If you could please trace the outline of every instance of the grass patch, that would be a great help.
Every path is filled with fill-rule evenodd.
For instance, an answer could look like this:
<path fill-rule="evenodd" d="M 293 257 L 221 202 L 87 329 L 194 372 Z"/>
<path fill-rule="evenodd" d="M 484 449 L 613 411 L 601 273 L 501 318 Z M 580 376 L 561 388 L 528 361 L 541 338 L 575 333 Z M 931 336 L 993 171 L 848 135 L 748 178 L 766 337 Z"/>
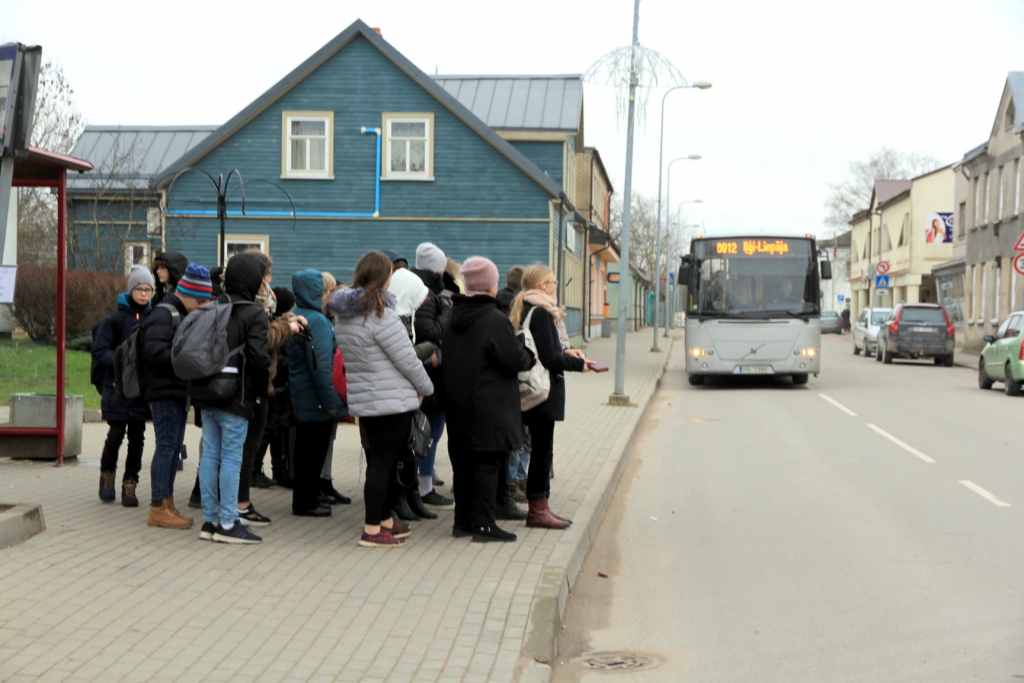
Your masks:
<path fill-rule="evenodd" d="M 49 394 L 56 393 L 56 347 L 36 344 L 26 339 L 0 340 L 0 405 L 10 405 L 10 394 L 31 392 Z M 83 395 L 86 409 L 100 409 L 100 395 L 89 382 L 91 362 L 91 353 L 68 350 L 65 357 L 66 365 L 65 389 L 68 395 Z"/>

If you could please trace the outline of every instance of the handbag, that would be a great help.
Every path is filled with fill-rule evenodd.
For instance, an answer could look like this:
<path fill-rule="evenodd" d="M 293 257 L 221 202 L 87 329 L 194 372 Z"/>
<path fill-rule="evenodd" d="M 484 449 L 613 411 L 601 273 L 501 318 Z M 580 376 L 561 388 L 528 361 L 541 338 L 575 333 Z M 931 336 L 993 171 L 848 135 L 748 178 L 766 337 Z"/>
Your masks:
<path fill-rule="evenodd" d="M 518 376 L 520 393 L 521 411 L 527 411 L 539 405 L 548 399 L 551 386 L 551 379 L 549 370 L 540 362 L 536 343 L 529 327 L 535 307 L 534 306 L 527 315 L 521 327 L 524 334 L 525 347 L 533 353 L 536 360 L 534 364 L 529 370 L 520 372 Z"/>
<path fill-rule="evenodd" d="M 412 413 L 410 433 L 408 443 L 408 449 L 417 460 L 425 458 L 428 454 L 433 440 L 431 436 L 431 428 L 428 418 L 420 409 Z"/>

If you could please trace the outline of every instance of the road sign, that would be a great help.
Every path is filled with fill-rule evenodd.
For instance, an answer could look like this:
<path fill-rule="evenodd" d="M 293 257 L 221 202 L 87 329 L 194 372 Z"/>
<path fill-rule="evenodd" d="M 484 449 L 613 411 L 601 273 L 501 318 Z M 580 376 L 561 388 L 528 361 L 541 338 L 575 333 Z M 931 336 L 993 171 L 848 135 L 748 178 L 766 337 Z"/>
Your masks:
<path fill-rule="evenodd" d="M 889 275 L 877 275 L 875 283 L 876 289 L 882 290 L 883 289 L 889 289 Z"/>
<path fill-rule="evenodd" d="M 846 297 L 842 294 L 839 294 L 838 297 L 838 301 L 840 302 L 844 302 L 845 298 Z"/>
<path fill-rule="evenodd" d="M 1014 258 L 1013 263 L 1014 268 L 1018 274 L 1024 275 L 1024 254 L 1020 254 Z"/>
<path fill-rule="evenodd" d="M 889 273 L 890 267 L 890 263 L 887 261 L 879 261 L 876 266 L 877 274 L 880 275 L 885 275 Z"/>
<path fill-rule="evenodd" d="M 1016 244 L 1014 248 L 1015 251 L 1024 251 L 1024 233 L 1022 233 Z"/>

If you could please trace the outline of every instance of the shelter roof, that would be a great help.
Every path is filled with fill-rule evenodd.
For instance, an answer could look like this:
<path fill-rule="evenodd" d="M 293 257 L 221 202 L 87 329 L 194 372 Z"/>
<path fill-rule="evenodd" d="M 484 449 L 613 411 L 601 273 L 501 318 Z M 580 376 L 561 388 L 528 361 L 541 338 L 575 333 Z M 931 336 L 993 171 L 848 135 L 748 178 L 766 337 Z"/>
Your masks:
<path fill-rule="evenodd" d="M 86 172 L 92 169 L 93 165 L 85 160 L 30 146 L 27 158 L 16 160 L 13 175 L 13 180 L 28 181 L 46 181 L 59 179 L 61 168 L 69 171 Z M 67 181 L 69 186 L 71 182 L 70 176 Z"/>
<path fill-rule="evenodd" d="M 565 75 L 451 75 L 433 76 L 437 83 L 490 127 L 499 130 L 521 130 L 577 132 L 580 126 L 583 97 L 582 75 L 578 74 Z"/>

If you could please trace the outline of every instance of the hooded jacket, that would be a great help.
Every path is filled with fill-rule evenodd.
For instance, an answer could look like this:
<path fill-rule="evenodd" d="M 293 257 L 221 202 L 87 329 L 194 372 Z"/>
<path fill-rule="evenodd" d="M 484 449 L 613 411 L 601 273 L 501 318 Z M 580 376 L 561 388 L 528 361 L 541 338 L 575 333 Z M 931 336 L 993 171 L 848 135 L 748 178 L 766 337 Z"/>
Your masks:
<path fill-rule="evenodd" d="M 524 302 L 523 321 L 532 309 L 534 313 L 530 321 L 530 329 L 537 347 L 538 361 L 550 371 L 551 385 L 548 399 L 531 410 L 541 412 L 553 421 L 564 421 L 566 395 L 564 371 L 583 371 L 585 360 L 564 353 L 554 318 L 545 308 Z"/>
<path fill-rule="evenodd" d="M 152 270 L 154 278 L 155 288 L 152 302 L 154 306 L 162 301 L 168 293 L 173 292 L 188 266 L 190 261 L 180 252 L 172 251 L 164 251 L 154 256 L 154 266 Z M 162 284 L 157 273 L 157 267 L 158 261 L 167 267 L 169 274 L 167 285 Z"/>
<path fill-rule="evenodd" d="M 321 312 L 323 296 L 323 277 L 319 271 L 308 269 L 293 274 L 292 287 L 296 304 L 292 312 L 307 319 L 312 342 L 296 335 L 284 347 L 288 360 L 291 401 L 294 417 L 301 422 L 322 422 L 340 419 L 348 414 L 342 401 L 334 387 L 332 375 L 334 346 L 331 322 Z"/>
<path fill-rule="evenodd" d="M 148 407 L 126 408 L 119 403 L 114 385 L 114 354 L 116 349 L 146 317 L 152 309 L 152 304 L 148 302 L 143 306 L 138 305 L 131 297 L 130 291 L 119 294 L 117 301 L 117 310 L 104 319 L 97 330 L 96 337 L 92 351 L 92 356 L 105 371 L 101 388 L 101 400 L 102 420 L 107 421 L 148 421 L 151 417 Z M 120 325 L 115 325 L 114 320 L 115 316 L 120 317 Z"/>
<path fill-rule="evenodd" d="M 335 318 L 335 336 L 345 362 L 345 368 L 348 381 L 348 403 L 351 414 L 362 417 L 393 415 L 417 410 L 420 406 L 419 397 L 433 395 L 434 387 L 422 364 L 416 355 L 411 341 L 395 310 L 393 296 L 386 294 L 387 303 L 382 318 L 374 314 L 366 315 L 366 308 L 361 299 L 364 289 L 343 287 L 333 293 L 328 305 Z"/>
<path fill-rule="evenodd" d="M 419 269 L 414 269 L 410 271 L 418 276 L 430 291 L 428 297 L 416 311 L 414 327 L 416 342 L 430 341 L 439 344 L 449 324 L 452 310 L 450 299 L 441 296 L 444 286 L 441 274 Z"/>
<path fill-rule="evenodd" d="M 220 401 L 196 400 L 196 405 L 203 408 L 214 408 L 249 419 L 254 417 L 257 404 L 266 400 L 269 376 L 268 319 L 261 305 L 233 305 L 227 328 L 227 345 L 230 350 L 242 345 L 243 350 L 229 361 L 229 365 L 240 368 L 243 375 L 243 391 L 233 398 Z M 263 262 L 255 255 L 242 252 L 233 256 L 225 272 L 224 293 L 217 299 L 217 303 L 240 302 L 253 302 L 262 285 L 265 269 Z"/>
<path fill-rule="evenodd" d="M 164 307 L 154 304 L 152 310 L 141 323 L 142 362 L 144 377 L 144 395 L 146 403 L 161 400 L 177 400 L 184 403 L 187 397 L 187 382 L 178 378 L 174 371 L 171 361 L 172 344 L 175 332 L 171 312 Z M 180 320 L 184 319 L 188 313 L 184 305 L 174 292 L 166 293 L 161 303 L 173 306 L 178 313 Z"/>
<path fill-rule="evenodd" d="M 441 371 L 446 392 L 446 420 L 450 447 L 462 450 L 494 452 L 507 452 L 521 448 L 524 434 L 519 391 L 518 373 L 530 369 L 534 363 L 533 354 L 525 348 L 523 340 L 515 334 L 511 321 L 501 310 L 496 299 L 485 295 L 468 296 L 456 295 L 452 297 L 454 309 L 450 326 L 443 339 L 445 356 Z"/>
<path fill-rule="evenodd" d="M 415 318 L 417 310 L 425 301 L 431 292 L 417 275 L 406 269 L 402 269 L 393 273 L 388 291 L 395 299 L 395 310 L 406 326 L 414 344 L 423 340 L 418 340 L 415 335 Z"/>

